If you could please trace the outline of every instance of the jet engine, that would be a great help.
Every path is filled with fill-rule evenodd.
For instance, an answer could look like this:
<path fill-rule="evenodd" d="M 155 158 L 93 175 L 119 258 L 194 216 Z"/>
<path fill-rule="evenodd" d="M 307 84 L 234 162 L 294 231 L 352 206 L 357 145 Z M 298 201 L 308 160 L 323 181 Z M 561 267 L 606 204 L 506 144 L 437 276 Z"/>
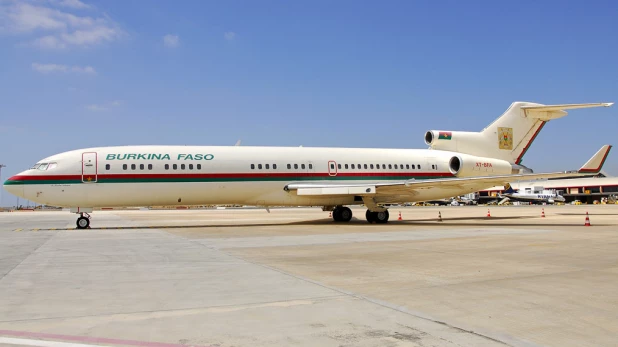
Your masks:
<path fill-rule="evenodd" d="M 448 166 L 450 171 L 454 176 L 459 177 L 486 176 L 506 175 L 517 174 L 532 173 L 532 171 L 524 166 L 509 163 L 508 161 L 492 158 L 474 156 L 461 153 L 453 156 L 449 159 Z"/>

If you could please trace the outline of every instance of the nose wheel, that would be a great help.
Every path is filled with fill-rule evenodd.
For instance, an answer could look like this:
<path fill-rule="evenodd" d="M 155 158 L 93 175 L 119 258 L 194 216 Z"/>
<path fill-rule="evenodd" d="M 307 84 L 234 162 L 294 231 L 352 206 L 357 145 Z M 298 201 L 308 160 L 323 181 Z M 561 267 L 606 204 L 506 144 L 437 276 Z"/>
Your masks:
<path fill-rule="evenodd" d="M 80 213 L 80 218 L 79 216 L 76 222 L 76 224 L 78 229 L 86 229 L 90 227 L 90 215 L 89 215 L 86 213 Z"/>

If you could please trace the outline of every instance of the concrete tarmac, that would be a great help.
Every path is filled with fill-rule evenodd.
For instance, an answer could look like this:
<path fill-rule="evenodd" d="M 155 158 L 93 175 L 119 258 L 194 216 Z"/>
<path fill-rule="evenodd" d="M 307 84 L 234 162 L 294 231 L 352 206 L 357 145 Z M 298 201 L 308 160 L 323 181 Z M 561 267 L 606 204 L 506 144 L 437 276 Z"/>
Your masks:
<path fill-rule="evenodd" d="M 271 213 L 257 209 L 142 211 L 95 211 L 90 230 L 75 230 L 75 216 L 67 212 L 24 212 L 0 213 L 0 345 L 21 346 L 25 345 L 65 347 L 112 346 L 175 347 L 183 345 L 209 346 L 616 346 L 618 339 L 618 205 L 589 206 L 517 206 L 488 208 L 479 206 L 390 208 L 391 222 L 385 225 L 367 224 L 362 207 L 353 209 L 356 217 L 349 223 L 335 223 L 320 208 L 271 209 Z M 592 226 L 583 226 L 587 210 Z"/>

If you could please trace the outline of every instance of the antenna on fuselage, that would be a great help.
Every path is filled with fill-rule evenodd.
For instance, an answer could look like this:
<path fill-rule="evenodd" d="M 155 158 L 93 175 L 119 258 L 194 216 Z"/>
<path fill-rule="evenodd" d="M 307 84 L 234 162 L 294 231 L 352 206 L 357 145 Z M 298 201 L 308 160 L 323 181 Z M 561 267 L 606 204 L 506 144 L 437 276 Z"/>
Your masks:
<path fill-rule="evenodd" d="M 241 139 L 240 139 L 236 142 L 235 146 L 240 146 L 241 142 Z"/>

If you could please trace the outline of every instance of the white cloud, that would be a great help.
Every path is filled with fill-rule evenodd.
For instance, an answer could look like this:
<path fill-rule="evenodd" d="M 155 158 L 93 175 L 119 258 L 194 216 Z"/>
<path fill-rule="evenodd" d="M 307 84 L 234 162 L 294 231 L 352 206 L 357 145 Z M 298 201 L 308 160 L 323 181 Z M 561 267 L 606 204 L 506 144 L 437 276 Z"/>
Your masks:
<path fill-rule="evenodd" d="M 174 48 L 178 46 L 179 44 L 179 36 L 175 35 L 168 34 L 164 36 L 163 37 L 163 41 L 165 46 L 169 48 Z"/>
<path fill-rule="evenodd" d="M 32 69 L 35 71 L 46 74 L 50 73 L 59 72 L 65 73 L 70 72 L 81 74 L 86 74 L 95 75 L 96 71 L 93 67 L 89 66 L 74 66 L 70 67 L 66 65 L 54 64 L 48 64 L 32 63 Z"/>
<path fill-rule="evenodd" d="M 90 111 L 96 112 L 101 111 L 105 111 L 113 107 L 118 107 L 122 105 L 123 101 L 119 100 L 115 100 L 105 104 L 91 104 L 86 106 L 86 108 Z"/>
<path fill-rule="evenodd" d="M 224 38 L 229 41 L 231 41 L 235 39 L 237 35 L 235 32 L 225 32 L 224 34 Z"/>
<path fill-rule="evenodd" d="M 100 105 L 96 104 L 86 105 L 86 109 L 97 112 L 98 111 L 102 111 L 107 110 L 107 107 Z"/>
<path fill-rule="evenodd" d="M 92 8 L 92 6 L 84 3 L 79 0 L 63 0 L 59 1 L 54 1 L 52 2 L 62 6 L 77 9 L 85 9 Z"/>
<path fill-rule="evenodd" d="M 35 4 L 23 2 L 0 2 L 0 31 L 6 32 L 17 35 L 35 35 L 35 39 L 30 42 L 35 46 L 46 49 L 61 49 L 73 46 L 91 46 L 107 42 L 111 42 L 121 37 L 124 33 L 115 22 L 106 16 L 99 17 L 81 16 L 70 13 L 66 11 L 44 6 L 39 3 Z M 77 0 L 65 0 L 52 2 L 73 9 L 88 8 L 89 6 Z"/>
<path fill-rule="evenodd" d="M 69 68 L 65 65 L 51 64 L 45 64 L 33 63 L 32 65 L 32 69 L 38 72 L 42 73 L 63 72 L 67 72 Z"/>

